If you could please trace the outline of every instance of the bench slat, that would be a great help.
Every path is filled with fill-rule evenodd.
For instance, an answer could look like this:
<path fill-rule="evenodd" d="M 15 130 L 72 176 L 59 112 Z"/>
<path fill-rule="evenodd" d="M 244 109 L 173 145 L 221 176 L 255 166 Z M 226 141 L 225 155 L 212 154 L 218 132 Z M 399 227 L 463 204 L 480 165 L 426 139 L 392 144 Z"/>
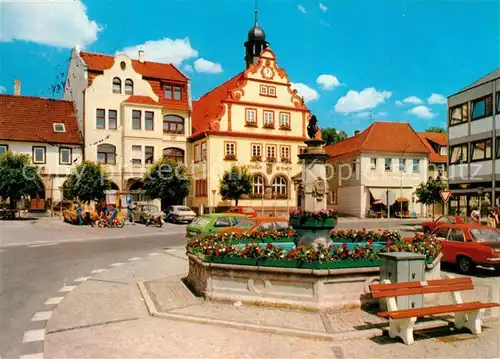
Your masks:
<path fill-rule="evenodd" d="M 422 287 L 422 282 L 418 281 L 414 281 L 410 282 L 406 282 L 383 284 L 373 284 L 369 286 L 371 291 L 380 291 L 397 289 L 410 288 Z M 423 281 L 427 283 L 427 286 L 442 285 L 463 284 L 472 283 L 472 279 L 469 277 L 461 277 L 463 278 L 442 279 Z"/>
<path fill-rule="evenodd" d="M 490 308 L 500 306 L 500 303 L 484 303 L 476 301 L 477 302 L 472 302 L 460 304 L 456 304 L 437 306 L 422 308 L 418 308 L 388 312 L 381 312 L 376 315 L 386 318 L 399 319 L 404 319 L 414 317 L 419 317 L 442 314 L 448 313 L 461 312 L 473 310 Z"/>
<path fill-rule="evenodd" d="M 377 292 L 372 292 L 372 298 L 382 298 L 404 296 L 420 294 L 441 293 L 457 291 L 469 290 L 473 289 L 472 284 L 455 284 L 453 285 L 448 285 L 432 286 L 402 289 L 389 290 Z"/>

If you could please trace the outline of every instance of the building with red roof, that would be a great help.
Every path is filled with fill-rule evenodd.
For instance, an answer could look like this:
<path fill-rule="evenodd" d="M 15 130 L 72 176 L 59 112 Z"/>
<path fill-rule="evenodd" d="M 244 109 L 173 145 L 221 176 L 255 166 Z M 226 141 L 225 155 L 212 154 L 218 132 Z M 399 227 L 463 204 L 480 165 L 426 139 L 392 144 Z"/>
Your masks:
<path fill-rule="evenodd" d="M 234 203 L 222 198 L 218 192 L 219 179 L 234 164 L 247 166 L 252 176 L 252 193 L 237 204 L 244 206 L 252 206 L 282 212 L 297 205 L 297 194 L 291 179 L 302 169 L 297 156 L 305 146 L 306 128 L 310 113 L 303 100 L 291 86 L 290 80 L 286 72 L 278 65 L 276 55 L 270 49 L 263 30 L 259 26 L 256 21 L 254 26 L 249 32 L 245 46 L 246 50 L 245 55 L 246 68 L 242 71 L 193 102 L 192 115 L 192 126 L 193 132 L 189 140 L 192 144 L 194 164 L 192 170 L 194 189 L 189 198 L 189 204 L 195 208 L 202 207 L 229 206 Z"/>
<path fill-rule="evenodd" d="M 336 205 L 339 213 L 357 217 L 362 217 L 385 214 L 389 211 L 392 216 L 400 216 L 425 215 L 425 208 L 416 202 L 415 190 L 420 184 L 428 179 L 428 165 L 431 152 L 427 143 L 408 123 L 382 122 L 376 122 L 361 132 L 356 131 L 355 135 L 337 143 L 325 147 L 326 152 L 331 156 L 328 169 L 330 193 L 329 204 Z"/>
<path fill-rule="evenodd" d="M 185 164 L 188 144 L 187 140 L 191 135 L 191 123 L 190 80 L 172 64 L 146 61 L 144 51 L 140 50 L 136 60 L 122 53 L 115 56 L 87 52 L 72 49 L 65 86 L 64 98 L 74 102 L 78 123 L 78 127 L 84 136 L 85 144 L 85 159 L 105 164 L 113 184 L 113 189 L 126 193 L 142 189 L 142 179 L 149 165 L 166 156 Z"/>
<path fill-rule="evenodd" d="M 39 166 L 44 188 L 38 195 L 41 200 L 40 209 L 44 209 L 45 199 L 54 202 L 59 202 L 62 198 L 60 189 L 67 177 L 78 163 L 82 161 L 82 152 L 83 140 L 77 125 L 77 121 L 72 101 L 68 101 L 25 96 L 20 95 L 20 80 L 15 81 L 15 95 L 0 94 L 0 157 L 8 151 L 29 155 L 33 164 Z"/>

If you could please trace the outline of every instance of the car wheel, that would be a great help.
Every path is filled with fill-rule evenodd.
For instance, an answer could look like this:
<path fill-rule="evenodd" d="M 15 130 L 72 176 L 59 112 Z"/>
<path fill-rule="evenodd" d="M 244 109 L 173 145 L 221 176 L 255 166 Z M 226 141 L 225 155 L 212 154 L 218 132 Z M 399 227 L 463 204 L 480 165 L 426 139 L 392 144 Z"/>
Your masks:
<path fill-rule="evenodd" d="M 475 265 L 473 261 L 469 258 L 465 256 L 460 256 L 457 261 L 458 267 L 461 273 L 466 274 L 470 273 L 475 267 Z"/>

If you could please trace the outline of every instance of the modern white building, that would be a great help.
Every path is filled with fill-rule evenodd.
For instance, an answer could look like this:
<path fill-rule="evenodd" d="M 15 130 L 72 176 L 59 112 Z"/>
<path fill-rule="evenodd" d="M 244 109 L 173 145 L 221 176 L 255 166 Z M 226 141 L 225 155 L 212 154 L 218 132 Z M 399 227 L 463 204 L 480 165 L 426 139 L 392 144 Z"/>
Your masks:
<path fill-rule="evenodd" d="M 403 211 L 403 215 L 410 215 L 414 213 L 418 216 L 425 215 L 425 208 L 420 204 L 416 203 L 415 189 L 428 179 L 428 165 L 429 151 L 421 138 L 408 123 L 376 122 L 362 132 L 356 131 L 354 136 L 325 147 L 326 151 L 331 157 L 328 163 L 327 171 L 330 194 L 328 204 L 336 206 L 339 214 L 363 218 L 371 212 L 383 215 L 387 213 L 386 201 L 389 199 L 391 217 Z"/>
<path fill-rule="evenodd" d="M 450 202 L 451 210 L 455 212 L 459 211 L 464 214 L 470 214 L 471 210 L 481 202 L 486 202 L 496 206 L 500 205 L 500 150 L 500 69 L 497 69 L 455 94 L 448 97 L 449 167 L 449 186 L 452 191 L 452 197 Z"/>
<path fill-rule="evenodd" d="M 16 80 L 14 95 L 0 95 L 0 155 L 8 151 L 30 155 L 33 164 L 37 165 L 40 170 L 44 188 L 38 195 L 44 205 L 48 206 L 52 203 L 58 203 L 62 197 L 61 187 L 71 172 L 82 160 L 82 148 L 83 142 L 78 127 L 72 101 L 68 101 L 40 98 L 36 97 L 20 96 L 20 82 Z"/>
<path fill-rule="evenodd" d="M 111 180 L 113 189 L 125 193 L 141 189 L 143 178 L 150 165 L 165 156 L 183 163 L 186 161 L 187 139 L 191 134 L 190 114 L 191 110 L 188 78 L 172 65 L 145 61 L 143 51 L 139 51 L 137 61 L 125 55 L 112 56 L 85 52 L 73 49 L 67 75 L 64 95 L 64 99 L 74 101 L 79 128 L 84 135 L 85 148 L 84 159 L 104 163 Z"/>

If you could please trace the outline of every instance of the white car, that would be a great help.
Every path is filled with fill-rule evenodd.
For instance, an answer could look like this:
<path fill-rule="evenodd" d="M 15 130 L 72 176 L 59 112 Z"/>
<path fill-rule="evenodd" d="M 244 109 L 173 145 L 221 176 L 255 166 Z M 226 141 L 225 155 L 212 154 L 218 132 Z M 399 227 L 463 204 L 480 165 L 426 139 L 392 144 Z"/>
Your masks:
<path fill-rule="evenodd" d="M 171 222 L 178 223 L 185 222 L 189 223 L 193 221 L 196 216 L 197 216 L 195 212 L 190 209 L 189 207 L 180 205 L 173 205 L 175 206 L 170 206 L 167 212 L 166 213 L 166 221 Z"/>

